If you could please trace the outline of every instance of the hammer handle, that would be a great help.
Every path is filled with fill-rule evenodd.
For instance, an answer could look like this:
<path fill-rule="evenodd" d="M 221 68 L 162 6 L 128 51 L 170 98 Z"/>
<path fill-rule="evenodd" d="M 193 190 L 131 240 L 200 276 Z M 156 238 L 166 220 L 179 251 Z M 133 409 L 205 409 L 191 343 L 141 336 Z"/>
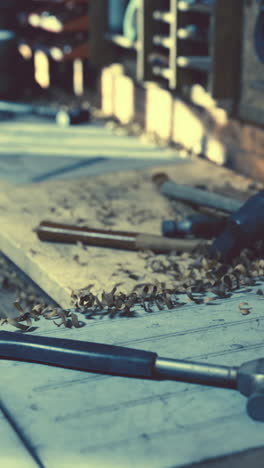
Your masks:
<path fill-rule="evenodd" d="M 185 201 L 196 205 L 200 205 L 219 210 L 229 213 L 233 213 L 239 210 L 243 203 L 237 200 L 228 197 L 192 187 L 187 185 L 178 184 L 172 181 L 168 180 L 160 185 L 160 193 L 172 199 Z"/>
<path fill-rule="evenodd" d="M 151 378 L 153 375 L 153 371 L 157 354 L 153 352 L 123 347 L 84 341 L 33 335 L 28 335 L 5 331 L 0 331 L 0 359 L 11 359 L 52 365 L 85 371 L 96 372 L 125 376 Z"/>
<path fill-rule="evenodd" d="M 237 367 L 231 367 L 159 357 L 157 353 L 143 350 L 93 342 L 43 336 L 28 335 L 5 331 L 0 331 L 0 359 L 12 359 L 39 363 L 100 373 L 136 377 L 166 379 L 219 387 L 237 389 Z"/>

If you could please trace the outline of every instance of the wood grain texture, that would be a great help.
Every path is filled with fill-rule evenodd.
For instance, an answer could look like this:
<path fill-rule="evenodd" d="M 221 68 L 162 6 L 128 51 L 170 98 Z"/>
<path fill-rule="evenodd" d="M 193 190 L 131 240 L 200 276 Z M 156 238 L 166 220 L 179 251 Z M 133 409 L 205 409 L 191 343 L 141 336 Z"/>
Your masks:
<path fill-rule="evenodd" d="M 107 376 L 21 362 L 1 361 L 2 377 L 0 381 L 0 391 L 7 407 L 11 408 L 22 426 L 25 435 L 34 446 L 44 465 L 48 468 L 80 467 L 160 468 L 190 466 L 194 463 L 230 455 L 243 461 L 243 450 L 248 455 L 248 449 L 256 454 L 263 446 L 263 425 L 249 419 L 245 410 L 245 398 L 236 391 L 210 388 L 168 381 L 158 382 Z M 159 356 L 193 360 L 230 365 L 239 365 L 245 361 L 263 356 L 263 299 L 254 292 L 247 294 L 241 292 L 231 299 L 218 301 L 214 306 L 194 305 L 168 312 L 160 312 L 135 319 L 106 320 L 93 322 L 87 327 L 77 330 L 53 329 L 47 321 L 41 334 L 46 335 L 128 346 L 157 352 Z M 240 316 L 239 302 L 246 299 L 252 305 L 252 311 L 249 316 Z M 209 462 L 206 466 L 212 467 L 217 466 Z M 17 391 L 18 380 L 21 391 Z"/>
<path fill-rule="evenodd" d="M 8 421 L 4 416 L 0 408 L 0 434 L 1 442 L 0 459 L 1 465 L 7 468 L 13 468 L 16 466 L 23 468 L 37 468 L 37 464 L 32 457 L 14 430 L 10 425 Z"/>
<path fill-rule="evenodd" d="M 34 230 L 41 220 L 46 220 L 97 227 L 154 234 L 160 234 L 161 219 L 169 219 L 175 216 L 171 203 L 160 195 L 152 183 L 151 178 L 154 172 L 167 172 L 168 166 L 159 166 L 151 169 L 104 175 L 93 178 L 83 178 L 67 181 L 53 181 L 13 188 L 7 184 L 1 184 L 0 207 L 0 220 L 3 227 L 0 234 L 0 246 L 4 254 L 16 264 L 52 298 L 63 307 L 71 307 L 71 290 L 81 289 L 92 283 L 94 294 L 100 294 L 105 290 L 109 291 L 118 284 L 121 291 L 129 294 L 138 283 L 165 282 L 169 288 L 170 280 L 165 272 L 155 273 L 145 268 L 145 260 L 139 253 L 93 247 L 85 248 L 81 246 L 44 243 L 38 240 Z M 169 174 L 172 179 L 191 184 L 204 183 L 210 188 L 220 186 L 232 181 L 232 185 L 241 190 L 245 189 L 250 181 L 223 168 L 212 167 L 208 162 L 200 160 L 185 162 L 179 159 L 178 163 L 169 165 Z"/>

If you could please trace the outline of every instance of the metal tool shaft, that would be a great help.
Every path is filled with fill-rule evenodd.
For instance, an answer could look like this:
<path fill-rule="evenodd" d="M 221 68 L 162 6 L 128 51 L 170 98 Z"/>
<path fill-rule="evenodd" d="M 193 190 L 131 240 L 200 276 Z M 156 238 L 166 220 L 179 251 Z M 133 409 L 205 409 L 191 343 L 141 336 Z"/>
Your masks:
<path fill-rule="evenodd" d="M 173 380 L 215 387 L 222 387 L 237 390 L 247 397 L 247 411 L 250 417 L 255 420 L 264 422 L 264 358 L 247 362 L 238 367 L 231 367 L 165 358 L 160 357 L 154 352 L 83 341 L 58 338 L 27 335 L 5 331 L 0 331 L 0 359 L 14 359 L 76 369 L 86 371 L 130 377 L 164 380 Z"/>
<path fill-rule="evenodd" d="M 156 377 L 160 378 L 180 381 L 210 386 L 229 388 L 233 389 L 237 389 L 237 383 L 238 367 L 232 367 L 200 363 L 189 361 L 169 359 L 167 358 L 157 357 L 155 364 L 154 373 Z"/>

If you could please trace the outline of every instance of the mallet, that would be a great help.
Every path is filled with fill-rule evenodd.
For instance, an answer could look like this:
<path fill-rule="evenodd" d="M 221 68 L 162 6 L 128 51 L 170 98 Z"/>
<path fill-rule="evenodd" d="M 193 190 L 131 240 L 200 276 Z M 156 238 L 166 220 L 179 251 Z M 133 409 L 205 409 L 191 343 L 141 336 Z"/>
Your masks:
<path fill-rule="evenodd" d="M 157 353 L 117 346 L 58 338 L 26 335 L 5 331 L 0 331 L 0 359 L 8 359 L 33 362 L 99 373 L 130 377 L 144 378 L 158 380 L 173 380 L 203 385 L 227 388 L 237 390 L 248 398 L 247 403 L 247 411 L 249 416 L 255 420 L 264 421 L 264 358 L 247 362 L 238 367 L 231 367 L 158 357 Z"/>

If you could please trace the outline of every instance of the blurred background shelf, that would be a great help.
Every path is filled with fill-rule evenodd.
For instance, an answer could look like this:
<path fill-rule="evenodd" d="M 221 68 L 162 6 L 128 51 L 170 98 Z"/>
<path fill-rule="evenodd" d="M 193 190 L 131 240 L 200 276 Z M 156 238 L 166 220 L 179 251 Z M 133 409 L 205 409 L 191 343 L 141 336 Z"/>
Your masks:
<path fill-rule="evenodd" d="M 193 85 L 199 85 L 215 100 L 227 110 L 231 112 L 237 100 L 239 64 L 240 58 L 237 52 L 240 48 L 241 38 L 242 16 L 242 6 L 240 0 L 196 0 L 191 1 L 175 0 L 144 0 L 140 2 L 133 2 L 136 7 L 136 20 L 131 21 L 131 25 L 134 29 L 135 42 L 131 41 L 125 34 L 125 16 L 124 1 L 120 0 L 120 8 L 123 12 L 123 21 L 117 34 L 109 28 L 111 1 L 98 0 L 90 5 L 91 20 L 91 61 L 97 66 L 102 66 L 117 62 L 125 65 L 129 60 L 130 68 L 126 71 L 136 82 L 143 83 L 152 81 L 173 92 L 181 93 L 191 99 L 191 90 Z M 165 66 L 158 63 L 158 55 L 163 63 L 167 62 Z M 132 2 L 126 1 L 127 10 Z M 136 55 L 131 55 L 131 50 L 136 50 Z M 105 8 L 107 2 L 109 9 Z M 152 61 L 155 54 L 156 60 Z"/>
<path fill-rule="evenodd" d="M 120 47 L 127 49 L 137 49 L 137 43 L 132 41 L 126 37 L 120 34 L 105 33 L 105 35 L 104 36 L 106 40 Z"/>

